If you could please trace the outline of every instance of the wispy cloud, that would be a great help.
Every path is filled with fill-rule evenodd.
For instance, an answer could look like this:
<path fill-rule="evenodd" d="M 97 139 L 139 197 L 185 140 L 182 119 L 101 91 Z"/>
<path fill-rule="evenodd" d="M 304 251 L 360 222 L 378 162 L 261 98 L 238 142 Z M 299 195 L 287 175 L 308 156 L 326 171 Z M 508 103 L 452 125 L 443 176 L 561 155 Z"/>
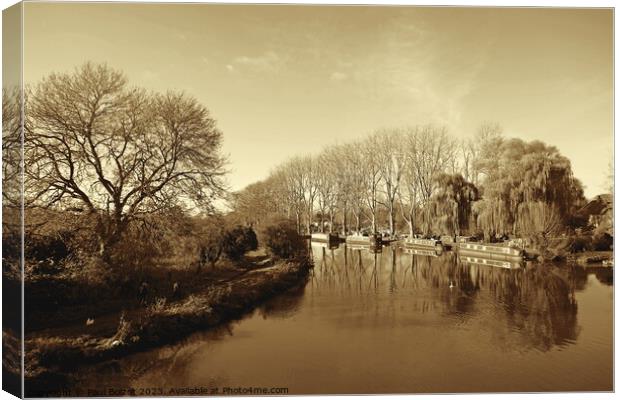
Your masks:
<path fill-rule="evenodd" d="M 335 81 L 343 81 L 347 79 L 348 79 L 348 75 L 345 73 L 340 72 L 336 71 L 337 72 L 332 72 L 330 76 L 330 80 Z"/>
<path fill-rule="evenodd" d="M 145 81 L 154 81 L 159 79 L 160 75 L 160 74 L 156 72 L 149 69 L 145 69 L 141 74 L 141 79 Z"/>
<path fill-rule="evenodd" d="M 272 51 L 268 51 L 258 56 L 242 56 L 236 57 L 230 65 L 234 67 L 244 68 L 249 70 L 265 72 L 266 71 L 277 71 L 281 69 L 284 63 L 283 57 Z"/>
<path fill-rule="evenodd" d="M 187 35 L 185 33 L 178 31 L 174 33 L 174 35 L 175 37 L 180 40 L 185 41 L 187 40 Z"/>
<path fill-rule="evenodd" d="M 450 36 L 434 35 L 421 26 L 397 21 L 379 38 L 380 47 L 374 51 L 370 51 L 363 63 L 364 67 L 354 70 L 353 75 L 357 82 L 361 82 L 365 85 L 366 95 L 375 97 L 380 103 L 391 104 L 405 120 L 432 122 L 445 125 L 451 130 L 456 130 L 462 126 L 463 116 L 468 96 L 475 91 L 478 80 L 488 58 L 486 43 L 481 43 L 474 52 L 469 53 L 464 57 L 450 46 Z"/>

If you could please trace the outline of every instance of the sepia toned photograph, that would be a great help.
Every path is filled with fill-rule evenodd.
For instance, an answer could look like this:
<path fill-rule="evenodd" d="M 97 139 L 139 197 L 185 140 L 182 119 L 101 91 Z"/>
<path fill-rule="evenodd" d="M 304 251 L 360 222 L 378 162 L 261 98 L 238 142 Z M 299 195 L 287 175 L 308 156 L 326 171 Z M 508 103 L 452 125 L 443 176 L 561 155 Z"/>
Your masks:
<path fill-rule="evenodd" d="M 184 397 L 547 392 L 614 392 L 614 8 L 509 7 L 26 1 L 5 7 L 2 16 L 2 389 L 18 397 Z"/>

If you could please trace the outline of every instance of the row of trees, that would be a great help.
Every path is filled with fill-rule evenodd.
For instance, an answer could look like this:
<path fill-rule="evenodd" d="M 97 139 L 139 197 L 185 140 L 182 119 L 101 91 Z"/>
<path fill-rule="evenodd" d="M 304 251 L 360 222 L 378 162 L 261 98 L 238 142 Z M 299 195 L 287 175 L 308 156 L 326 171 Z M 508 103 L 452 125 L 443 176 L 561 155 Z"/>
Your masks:
<path fill-rule="evenodd" d="M 400 227 L 406 227 L 409 234 L 457 234 L 481 232 L 488 236 L 505 234 L 556 233 L 571 222 L 571 217 L 584 200 L 580 182 L 573 177 L 570 161 L 555 148 L 538 141 L 530 142 L 504 138 L 498 124 L 484 123 L 473 139 L 459 141 L 449 135 L 445 128 L 430 125 L 377 131 L 360 141 L 327 147 L 317 156 L 297 156 L 276 167 L 267 179 L 253 184 L 233 196 L 231 207 L 238 218 L 249 224 L 260 224 L 274 214 L 295 220 L 299 232 L 311 232 L 314 226 L 323 231 L 358 232 L 365 228 L 373 232 L 384 229 L 395 235 Z"/>

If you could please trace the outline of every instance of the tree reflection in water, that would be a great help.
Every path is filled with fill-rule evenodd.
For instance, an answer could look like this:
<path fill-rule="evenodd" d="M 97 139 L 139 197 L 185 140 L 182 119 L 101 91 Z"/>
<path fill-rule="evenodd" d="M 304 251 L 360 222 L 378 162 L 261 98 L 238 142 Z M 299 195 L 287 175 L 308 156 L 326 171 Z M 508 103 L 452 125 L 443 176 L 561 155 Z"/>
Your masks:
<path fill-rule="evenodd" d="M 444 316 L 465 322 L 475 316 L 480 317 L 480 309 L 492 304 L 494 317 L 503 316 L 510 330 L 519 333 L 524 345 L 542 351 L 576 340 L 579 333 L 575 292 L 584 286 L 587 278 L 582 269 L 563 266 L 532 264 L 521 268 L 511 269 L 461 262 L 455 252 L 446 252 L 439 256 L 428 255 L 412 254 L 398 247 L 386 247 L 380 252 L 358 247 L 342 245 L 338 250 L 331 249 L 328 256 L 325 248 L 313 247 L 316 268 L 312 276 L 314 290 L 330 290 L 357 295 L 367 295 L 371 293 L 396 295 L 411 290 L 430 290 L 431 296 L 412 299 L 416 304 L 412 312 L 436 311 L 439 305 Z M 598 277 L 603 283 L 611 278 L 602 271 Z M 351 285 L 352 279 L 357 285 Z M 388 302 L 383 307 L 390 307 Z"/>

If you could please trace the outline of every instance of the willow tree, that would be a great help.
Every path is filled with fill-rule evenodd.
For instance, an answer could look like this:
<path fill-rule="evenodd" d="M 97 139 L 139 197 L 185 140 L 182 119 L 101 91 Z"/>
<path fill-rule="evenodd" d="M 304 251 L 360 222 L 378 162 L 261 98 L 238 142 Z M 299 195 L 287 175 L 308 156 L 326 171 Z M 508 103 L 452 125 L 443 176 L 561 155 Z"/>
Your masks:
<path fill-rule="evenodd" d="M 469 229 L 472 215 L 472 204 L 479 199 L 478 189 L 472 183 L 467 181 L 459 174 L 447 174 L 443 173 L 435 176 L 436 189 L 425 211 L 426 223 L 430 231 L 452 235 L 459 235 L 464 231 Z"/>
<path fill-rule="evenodd" d="M 488 148 L 481 160 L 480 165 L 487 175 L 482 183 L 485 201 L 479 206 L 478 225 L 487 233 L 516 233 L 529 234 L 519 230 L 519 221 L 525 214 L 524 204 L 543 203 L 555 210 L 562 224 L 566 222 L 570 216 L 583 201 L 583 187 L 573 175 L 570 161 L 559 153 L 556 147 L 546 145 L 540 141 L 526 142 L 519 139 L 503 140 L 496 140 L 496 145 Z"/>
<path fill-rule="evenodd" d="M 107 66 L 88 63 L 70 73 L 53 73 L 34 86 L 28 96 L 25 153 L 27 198 L 43 208 L 60 204 L 79 207 L 95 219 L 101 254 L 106 255 L 108 249 L 120 241 L 132 221 L 180 205 L 206 210 L 211 208 L 214 200 L 222 196 L 225 188 L 223 180 L 225 159 L 220 154 L 222 136 L 208 110 L 195 99 L 183 93 L 151 93 L 129 86 L 123 73 Z"/>

